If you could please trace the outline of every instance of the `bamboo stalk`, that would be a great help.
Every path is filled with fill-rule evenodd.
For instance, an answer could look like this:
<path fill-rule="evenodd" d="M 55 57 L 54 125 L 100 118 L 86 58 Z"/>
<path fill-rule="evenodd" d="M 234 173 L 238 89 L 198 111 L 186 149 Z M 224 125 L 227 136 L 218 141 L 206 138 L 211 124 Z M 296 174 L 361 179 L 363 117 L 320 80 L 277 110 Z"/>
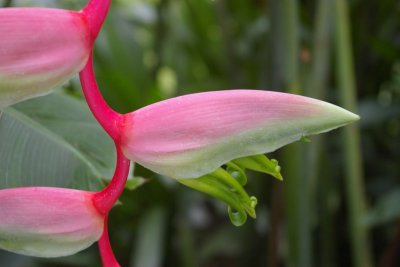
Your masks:
<path fill-rule="evenodd" d="M 319 0 L 315 20 L 315 28 L 313 44 L 313 60 L 311 84 L 307 87 L 305 91 L 307 95 L 314 97 L 318 99 L 324 99 L 326 94 L 327 80 L 329 72 L 329 65 L 330 61 L 329 59 L 331 46 L 330 45 L 331 36 L 332 10 L 334 0 Z"/>
<path fill-rule="evenodd" d="M 272 25 L 271 30 L 271 41 L 268 45 L 268 49 L 272 52 L 270 56 L 271 60 L 271 73 L 272 79 L 271 86 L 273 90 L 277 91 L 282 90 L 282 71 L 283 67 L 281 58 L 283 55 L 281 44 L 282 44 L 282 22 L 281 24 L 282 19 L 280 15 L 281 11 L 281 2 L 276 0 L 272 0 L 270 4 L 270 8 L 269 17 L 270 15 Z"/>
<path fill-rule="evenodd" d="M 368 230 L 363 221 L 366 209 L 366 203 L 364 193 L 364 189 L 359 129 L 357 125 L 351 125 L 343 128 L 343 141 L 345 157 L 345 181 L 350 229 L 349 233 L 351 238 L 353 267 L 368 267 L 372 266 L 371 252 L 369 247 Z M 345 108 L 354 112 L 357 112 L 356 89 L 350 32 L 348 8 L 346 0 L 336 0 L 334 8 L 335 19 L 336 59 L 337 57 L 336 67 L 337 79 L 340 95 L 340 104 Z"/>
<path fill-rule="evenodd" d="M 282 163 L 285 180 L 284 190 L 286 207 L 285 211 L 287 223 L 288 248 L 289 252 L 288 259 L 288 266 L 305 267 L 310 267 L 312 259 L 311 253 L 310 214 L 308 199 L 309 191 L 308 178 L 302 176 L 302 144 L 296 143 L 286 147 L 283 151 Z M 290 93 L 298 94 L 302 93 L 300 85 L 300 77 L 299 73 L 300 69 L 299 53 L 300 49 L 299 28 L 299 13 L 298 8 L 299 2 L 296 0 L 281 0 L 279 16 L 282 27 L 281 51 L 282 69 L 282 81 L 284 90 Z"/>
<path fill-rule="evenodd" d="M 154 43 L 153 45 L 156 56 L 156 61 L 154 65 L 151 70 L 151 73 L 154 80 L 156 80 L 158 73 L 160 69 L 163 65 L 163 51 L 165 42 L 165 38 L 167 33 L 166 16 L 166 11 L 169 5 L 169 0 L 160 0 L 156 7 L 157 15 L 157 22 L 155 26 L 154 37 Z"/>
<path fill-rule="evenodd" d="M 303 148 L 302 143 L 295 143 L 286 147 L 283 151 L 283 171 L 287 170 L 284 175 L 285 179 L 284 190 L 286 207 L 285 208 L 287 231 L 289 250 L 288 266 L 303 267 L 308 267 L 312 266 L 312 248 L 310 222 L 311 216 L 309 202 L 309 193 L 310 189 L 309 184 L 309 177 L 304 176 L 303 167 L 306 166 L 302 164 Z"/>
<path fill-rule="evenodd" d="M 297 94 L 301 93 L 299 81 L 299 71 L 300 67 L 299 56 L 299 49 L 300 45 L 299 34 L 298 2 L 297 0 L 296 0 L 281 0 L 281 13 L 280 13 L 282 20 L 281 19 L 282 27 L 282 41 L 281 45 L 283 48 L 281 51 L 282 53 L 283 71 L 283 77 L 284 89 L 288 92 L 292 93 Z"/>
<path fill-rule="evenodd" d="M 326 148 L 325 143 L 325 135 L 313 137 L 312 142 L 305 147 L 305 159 L 307 159 L 307 166 L 305 169 L 304 176 L 309 177 L 310 183 L 310 194 L 309 199 L 310 211 L 316 210 L 317 206 L 322 211 L 320 214 L 320 227 L 321 231 L 319 237 L 320 244 L 317 262 L 319 266 L 335 266 L 334 249 L 334 236 L 332 236 L 334 229 L 334 225 L 333 220 L 335 211 L 330 208 L 330 196 L 335 193 L 334 183 L 329 176 L 329 171 L 320 167 L 326 160 L 322 151 Z M 319 0 L 314 23 L 315 27 L 314 32 L 312 66 L 310 83 L 306 87 L 305 92 L 308 96 L 319 99 L 325 99 L 327 88 L 329 69 L 331 45 L 330 46 L 331 36 L 331 27 L 333 19 L 332 10 L 333 4 L 333 0 Z M 320 201 L 317 201 L 317 194 Z"/>
<path fill-rule="evenodd" d="M 223 42 L 225 55 L 225 62 L 227 73 L 229 80 L 229 85 L 234 88 L 241 88 L 241 82 L 240 72 L 237 67 L 238 65 L 236 56 L 233 44 L 235 43 L 232 37 L 232 27 L 231 23 L 232 19 L 228 7 L 228 2 L 230 1 L 224 0 L 218 0 L 215 4 L 217 19 L 219 26 Z"/>
<path fill-rule="evenodd" d="M 270 16 L 272 25 L 271 30 L 271 37 L 268 43 L 269 48 L 272 52 L 270 56 L 271 62 L 271 86 L 273 90 L 278 91 L 282 89 L 282 60 L 281 58 L 283 54 L 281 45 L 282 41 L 282 26 L 280 12 L 281 14 L 281 1 L 274 0 L 270 2 L 269 16 Z M 278 183 L 274 182 L 272 190 L 273 192 L 270 199 L 271 203 L 271 214 L 270 221 L 271 229 L 269 233 L 267 267 L 276 267 L 280 266 L 279 250 L 280 244 L 280 240 L 279 236 L 282 231 L 283 210 L 283 183 Z"/>

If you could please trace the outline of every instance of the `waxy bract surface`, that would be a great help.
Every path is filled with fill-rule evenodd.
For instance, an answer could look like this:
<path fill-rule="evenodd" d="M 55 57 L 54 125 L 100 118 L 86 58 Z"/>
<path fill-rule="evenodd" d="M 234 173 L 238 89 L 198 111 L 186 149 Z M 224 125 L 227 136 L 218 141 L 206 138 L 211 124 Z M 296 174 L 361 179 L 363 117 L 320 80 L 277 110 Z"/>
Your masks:
<path fill-rule="evenodd" d="M 274 92 L 251 90 L 230 90 L 195 94 L 183 96 L 156 103 L 125 115 L 123 119 L 121 141 L 123 151 L 126 156 L 151 170 L 161 174 L 176 178 L 195 178 L 211 172 L 233 159 L 253 155 L 271 152 L 285 145 L 298 140 L 305 136 L 325 132 L 356 120 L 358 116 L 337 106 L 321 101 L 301 96 Z"/>
<path fill-rule="evenodd" d="M 21 254 L 40 257 L 55 257 L 71 255 L 88 247 L 98 240 L 103 230 L 104 218 L 94 207 L 92 199 L 94 193 L 76 190 L 57 188 L 35 187 L 26 187 L 0 190 L 0 248 Z"/>
<path fill-rule="evenodd" d="M 5 8 L 0 10 L 0 109 L 23 100 L 48 93 L 54 88 L 60 85 L 82 69 L 87 61 L 91 47 L 91 38 L 84 15 L 79 12 L 57 9 L 35 8 Z"/>

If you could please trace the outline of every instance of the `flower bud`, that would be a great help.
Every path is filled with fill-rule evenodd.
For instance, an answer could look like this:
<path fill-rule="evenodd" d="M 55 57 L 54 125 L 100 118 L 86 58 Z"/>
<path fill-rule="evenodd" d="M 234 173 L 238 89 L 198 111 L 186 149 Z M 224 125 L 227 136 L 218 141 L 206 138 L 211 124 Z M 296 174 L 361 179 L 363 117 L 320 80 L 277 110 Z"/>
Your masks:
<path fill-rule="evenodd" d="M 306 136 L 325 132 L 357 120 L 358 116 L 337 106 L 314 99 L 296 95 L 274 92 L 251 90 L 231 90 L 193 94 L 174 98 L 153 104 L 128 114 L 124 115 L 121 130 L 120 143 L 125 156 L 155 172 L 175 178 L 196 178 L 212 172 L 222 165 L 234 159 L 271 152 L 285 145 L 301 139 Z"/>

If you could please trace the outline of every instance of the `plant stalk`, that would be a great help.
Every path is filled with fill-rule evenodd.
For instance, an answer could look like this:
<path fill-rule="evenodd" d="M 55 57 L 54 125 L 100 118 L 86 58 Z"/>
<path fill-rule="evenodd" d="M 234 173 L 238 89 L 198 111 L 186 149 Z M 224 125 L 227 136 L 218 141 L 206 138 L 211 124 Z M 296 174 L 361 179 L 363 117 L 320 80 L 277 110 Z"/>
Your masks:
<path fill-rule="evenodd" d="M 115 257 L 110 244 L 108 232 L 108 216 L 106 216 L 104 220 L 104 229 L 102 235 L 99 240 L 98 243 L 99 250 L 101 257 L 102 263 L 104 267 L 120 267 L 120 266 Z"/>
<path fill-rule="evenodd" d="M 325 154 L 321 152 L 326 149 L 325 142 L 325 136 L 314 136 L 311 143 L 305 146 L 304 156 L 307 166 L 304 171 L 304 176 L 309 178 L 310 194 L 308 199 L 309 201 L 310 210 L 314 210 L 321 209 L 320 222 L 320 230 L 319 241 L 321 242 L 317 260 L 320 266 L 335 266 L 334 252 L 335 240 L 331 234 L 334 230 L 334 225 L 331 220 L 334 216 L 334 210 L 330 209 L 328 203 L 332 194 L 334 183 L 325 168 L 319 167 L 326 163 Z M 326 98 L 330 65 L 330 56 L 331 48 L 333 13 L 332 15 L 333 0 L 319 0 L 315 16 L 312 60 L 311 73 L 311 78 L 308 86 L 306 86 L 305 95 L 322 100 Z M 321 201 L 316 201 L 318 197 Z"/>
<path fill-rule="evenodd" d="M 282 76 L 282 69 L 283 69 L 281 56 L 283 56 L 281 44 L 282 44 L 282 19 L 280 15 L 282 2 L 278 0 L 270 1 L 270 8 L 268 16 L 271 18 L 271 36 L 270 41 L 268 44 L 268 49 L 272 52 L 270 56 L 271 60 L 271 86 L 273 90 L 277 91 L 281 90 L 283 81 Z M 282 232 L 284 210 L 283 191 L 284 184 L 273 182 L 272 195 L 270 199 L 271 203 L 271 214 L 270 221 L 271 229 L 269 234 L 268 251 L 267 256 L 268 254 L 267 266 L 272 267 L 276 267 L 280 266 L 280 255 L 279 251 L 280 243 L 279 233 Z"/>
<path fill-rule="evenodd" d="M 80 73 L 80 79 L 82 86 L 83 92 L 89 107 L 96 119 L 113 140 L 116 141 L 118 140 L 120 132 L 119 128 L 122 115 L 114 111 L 106 102 L 102 96 L 97 84 L 94 73 L 93 66 L 93 56 L 91 52 L 87 63 L 83 70 Z"/>
<path fill-rule="evenodd" d="M 101 191 L 97 193 L 94 197 L 94 204 L 97 209 L 103 214 L 108 214 L 111 209 L 122 193 L 124 189 L 129 172 L 130 166 L 130 160 L 125 157 L 122 152 L 119 146 L 116 144 L 117 157 L 117 161 L 115 171 L 110 183 Z"/>
<path fill-rule="evenodd" d="M 90 31 L 92 40 L 96 39 L 97 36 L 103 24 L 108 12 L 111 2 L 111 0 L 90 0 L 88 3 L 81 11 L 85 15 L 88 22 L 88 25 L 90 25 Z"/>
<path fill-rule="evenodd" d="M 309 183 L 309 177 L 303 177 L 302 172 L 302 144 L 298 143 L 294 143 L 286 147 L 283 151 L 283 160 L 285 183 L 284 189 L 286 205 L 285 209 L 289 244 L 288 266 L 307 267 L 311 267 L 312 251 L 310 220 L 310 206 L 308 201 L 310 188 Z M 299 56 L 300 52 L 299 23 L 299 2 L 296 0 L 280 0 L 280 22 L 282 25 L 282 32 L 281 55 L 283 75 L 282 79 L 284 90 L 290 93 L 297 94 L 302 93 L 300 82 L 300 63 Z"/>
<path fill-rule="evenodd" d="M 359 129 L 357 125 L 349 125 L 343 129 L 343 141 L 345 157 L 345 182 L 348 206 L 351 242 L 352 250 L 353 266 L 358 267 L 372 267 L 371 253 L 369 245 L 368 231 L 367 226 L 362 222 L 366 212 L 366 203 L 364 193 L 364 188 Z M 336 65 L 337 80 L 340 94 L 340 104 L 345 108 L 353 112 L 357 112 L 356 87 L 353 59 L 351 44 L 349 17 L 347 2 L 346 0 L 336 0 L 334 8 L 335 20 L 335 30 L 336 56 L 337 60 Z"/>
<path fill-rule="evenodd" d="M 105 101 L 97 85 L 94 73 L 93 64 L 93 51 L 91 51 L 87 64 L 80 73 L 80 79 L 82 86 L 83 92 L 89 107 L 99 123 L 115 142 L 117 157 L 116 167 L 113 178 L 107 187 L 95 195 L 93 200 L 94 204 L 99 211 L 105 215 L 104 228 L 103 233 L 98 243 L 103 265 L 109 267 L 120 267 L 114 255 L 109 241 L 107 225 L 108 215 L 109 212 L 122 193 L 129 173 L 130 161 L 123 154 L 118 144 L 120 131 L 120 123 L 122 115 L 114 111 Z M 90 0 L 86 7 L 85 6 L 81 12 L 85 15 L 90 27 L 92 41 L 96 38 L 102 26 L 108 12 L 111 0 Z"/>

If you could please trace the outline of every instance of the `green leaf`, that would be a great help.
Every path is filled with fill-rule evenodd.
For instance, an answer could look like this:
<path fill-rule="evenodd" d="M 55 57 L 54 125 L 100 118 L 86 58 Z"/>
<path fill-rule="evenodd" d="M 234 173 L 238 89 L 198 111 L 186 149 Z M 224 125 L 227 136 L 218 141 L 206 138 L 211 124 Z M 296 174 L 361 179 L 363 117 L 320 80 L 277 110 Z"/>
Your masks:
<path fill-rule="evenodd" d="M 48 96 L 33 99 L 0 111 L 0 188 L 27 186 L 45 186 L 64 187 L 91 190 L 97 190 L 103 186 L 102 177 L 112 177 L 115 164 L 115 152 L 113 142 L 95 121 L 85 103 L 63 94 L 53 94 Z"/>

